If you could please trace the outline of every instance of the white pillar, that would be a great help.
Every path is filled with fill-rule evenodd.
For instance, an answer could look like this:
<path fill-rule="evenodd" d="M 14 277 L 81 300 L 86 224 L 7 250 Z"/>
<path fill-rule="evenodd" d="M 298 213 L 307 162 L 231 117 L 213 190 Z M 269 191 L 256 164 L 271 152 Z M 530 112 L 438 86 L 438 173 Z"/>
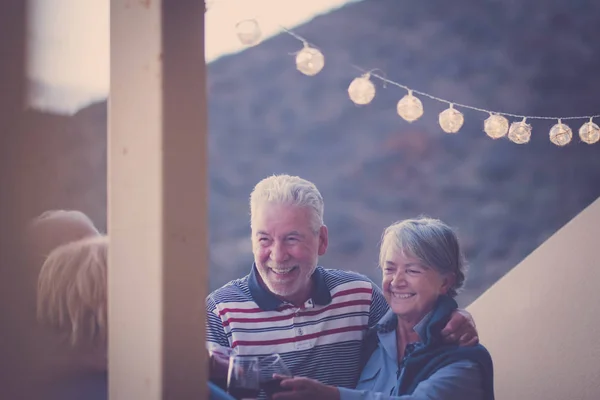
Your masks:
<path fill-rule="evenodd" d="M 111 0 L 111 73 L 109 110 L 108 179 L 108 229 L 111 240 L 109 263 L 109 388 L 111 400 L 205 398 L 204 299 L 207 293 L 208 248 L 206 110 L 204 44 L 204 3 L 197 0 Z"/>

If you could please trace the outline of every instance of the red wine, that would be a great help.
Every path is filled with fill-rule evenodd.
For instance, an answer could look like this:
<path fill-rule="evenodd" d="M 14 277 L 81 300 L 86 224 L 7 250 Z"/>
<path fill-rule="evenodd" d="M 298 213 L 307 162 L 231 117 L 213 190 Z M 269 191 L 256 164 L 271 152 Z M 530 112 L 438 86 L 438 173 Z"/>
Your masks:
<path fill-rule="evenodd" d="M 226 391 L 227 389 L 227 378 L 214 378 L 210 381 L 222 389 Z"/>
<path fill-rule="evenodd" d="M 230 387 L 228 391 L 229 394 L 235 398 L 239 400 L 248 398 L 249 399 L 254 399 L 258 397 L 260 390 L 258 389 L 238 387 L 234 387 L 232 388 Z"/>
<path fill-rule="evenodd" d="M 264 381 L 260 383 L 260 388 L 265 391 L 266 395 L 270 398 L 271 398 L 273 394 L 284 391 L 288 390 L 286 389 L 281 387 L 280 384 L 282 380 L 283 379 L 269 379 L 271 380 Z"/>

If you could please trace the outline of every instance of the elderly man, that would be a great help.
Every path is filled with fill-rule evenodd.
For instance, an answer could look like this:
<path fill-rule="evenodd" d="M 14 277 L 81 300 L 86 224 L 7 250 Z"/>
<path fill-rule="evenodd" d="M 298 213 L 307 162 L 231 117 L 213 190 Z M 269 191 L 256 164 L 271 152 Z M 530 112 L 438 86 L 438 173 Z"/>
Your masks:
<path fill-rule="evenodd" d="M 318 257 L 324 255 L 328 246 L 328 232 L 323 220 L 324 204 L 322 196 L 314 184 L 299 177 L 280 175 L 266 178 L 256 185 L 250 197 L 251 229 L 254 263 L 249 274 L 243 278 L 232 281 L 209 295 L 207 299 L 207 341 L 228 348 L 241 355 L 261 355 L 279 353 L 293 375 L 308 377 L 329 385 L 355 388 L 359 374 L 362 341 L 368 328 L 373 327 L 389 309 L 380 289 L 366 277 L 357 273 L 318 266 Z M 467 345 L 477 343 L 476 331 L 470 316 L 464 312 L 454 312 L 445 330 L 448 340 Z M 210 371 L 215 378 L 215 367 Z"/>

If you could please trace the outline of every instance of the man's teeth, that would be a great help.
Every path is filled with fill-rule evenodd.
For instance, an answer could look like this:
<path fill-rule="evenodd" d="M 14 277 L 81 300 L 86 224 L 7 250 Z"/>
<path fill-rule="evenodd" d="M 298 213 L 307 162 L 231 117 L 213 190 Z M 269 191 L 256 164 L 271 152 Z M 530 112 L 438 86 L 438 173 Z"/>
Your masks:
<path fill-rule="evenodd" d="M 286 269 L 271 269 L 275 274 L 282 275 L 289 273 L 295 268 L 293 267 Z"/>
<path fill-rule="evenodd" d="M 402 299 L 406 299 L 411 297 L 415 295 L 416 294 L 398 294 L 394 293 L 393 296 L 393 297 Z"/>

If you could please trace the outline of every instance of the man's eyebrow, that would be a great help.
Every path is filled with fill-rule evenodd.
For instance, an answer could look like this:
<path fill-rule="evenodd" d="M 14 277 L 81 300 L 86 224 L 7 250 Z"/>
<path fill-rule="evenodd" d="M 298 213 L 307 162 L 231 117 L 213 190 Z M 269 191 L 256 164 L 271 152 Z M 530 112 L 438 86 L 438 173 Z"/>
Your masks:
<path fill-rule="evenodd" d="M 289 232 L 284 235 L 285 237 L 292 236 L 304 237 L 306 235 L 304 235 L 298 231 L 294 230 Z M 260 236 L 262 235 L 267 236 L 271 236 L 270 234 L 264 231 L 257 231 L 256 233 L 255 231 L 255 236 Z"/>

